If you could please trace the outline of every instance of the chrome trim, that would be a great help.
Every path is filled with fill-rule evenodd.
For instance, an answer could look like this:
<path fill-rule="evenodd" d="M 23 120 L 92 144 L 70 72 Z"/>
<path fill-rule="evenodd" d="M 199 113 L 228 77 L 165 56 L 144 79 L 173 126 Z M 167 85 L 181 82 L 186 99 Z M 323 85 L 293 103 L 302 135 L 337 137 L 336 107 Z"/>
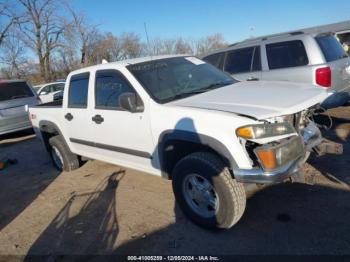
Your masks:
<path fill-rule="evenodd" d="M 291 162 L 283 166 L 271 171 L 265 171 L 261 168 L 257 169 L 238 169 L 233 171 L 235 179 L 239 182 L 244 183 L 258 183 L 262 184 L 275 183 L 283 182 L 284 180 L 300 170 L 303 163 L 302 158 L 298 158 L 298 159 Z"/>

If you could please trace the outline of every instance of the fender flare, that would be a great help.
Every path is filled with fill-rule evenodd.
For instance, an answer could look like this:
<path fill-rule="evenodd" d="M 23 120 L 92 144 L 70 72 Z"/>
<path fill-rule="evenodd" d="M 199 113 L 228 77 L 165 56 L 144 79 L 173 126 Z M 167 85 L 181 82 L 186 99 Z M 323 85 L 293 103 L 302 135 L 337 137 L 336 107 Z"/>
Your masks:
<path fill-rule="evenodd" d="M 194 143 L 211 148 L 213 150 L 219 154 L 223 159 L 225 163 L 233 170 L 238 169 L 238 166 L 236 162 L 230 152 L 224 144 L 216 139 L 212 137 L 202 134 L 190 131 L 176 130 L 167 130 L 161 133 L 159 137 L 158 144 L 158 153 L 161 169 L 164 173 L 165 165 L 165 160 L 163 156 L 164 148 L 168 141 L 174 140 L 178 140 L 183 141 Z"/>
<path fill-rule="evenodd" d="M 52 133 L 56 133 L 53 131 L 57 131 L 60 136 L 62 137 L 63 141 L 67 147 L 68 149 L 69 147 L 67 143 L 63 134 L 58 126 L 54 123 L 50 121 L 46 120 L 41 120 L 38 125 L 39 126 L 39 130 L 42 134 L 42 132 Z M 45 138 L 44 141 L 46 149 L 49 150 L 49 146 L 48 141 L 45 141 Z"/>

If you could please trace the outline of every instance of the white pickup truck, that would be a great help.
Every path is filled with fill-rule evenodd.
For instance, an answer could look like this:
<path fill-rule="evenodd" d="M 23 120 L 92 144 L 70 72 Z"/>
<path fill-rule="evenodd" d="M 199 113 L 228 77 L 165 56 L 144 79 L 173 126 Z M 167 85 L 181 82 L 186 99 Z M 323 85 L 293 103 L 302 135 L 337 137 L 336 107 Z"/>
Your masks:
<path fill-rule="evenodd" d="M 239 221 L 245 210 L 248 185 L 277 183 L 300 178 L 300 170 L 307 157 L 309 151 L 321 141 L 320 131 L 310 119 L 317 105 L 327 97 L 326 91 L 305 85 L 286 82 L 239 82 L 212 66 L 194 57 L 188 56 L 160 56 L 149 58 L 142 58 L 102 64 L 77 70 L 69 74 L 66 84 L 63 102 L 54 102 L 30 108 L 29 114 L 37 136 L 43 140 L 56 168 L 67 171 L 78 169 L 82 159 L 95 159 L 138 170 L 171 179 L 176 200 L 186 215 L 199 225 L 210 228 L 229 228 Z"/>

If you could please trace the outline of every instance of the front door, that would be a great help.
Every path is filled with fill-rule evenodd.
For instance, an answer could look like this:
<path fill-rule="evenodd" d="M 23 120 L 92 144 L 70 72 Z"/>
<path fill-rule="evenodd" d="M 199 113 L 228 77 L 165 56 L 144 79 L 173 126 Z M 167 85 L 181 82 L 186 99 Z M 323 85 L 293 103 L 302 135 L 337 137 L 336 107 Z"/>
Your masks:
<path fill-rule="evenodd" d="M 94 131 L 95 149 L 96 154 L 95 158 L 119 165 L 126 166 L 151 172 L 152 166 L 151 162 L 154 146 L 151 135 L 149 113 L 146 106 L 142 112 L 132 113 L 121 108 L 119 104 L 119 96 L 124 93 L 137 93 L 121 72 L 113 69 L 111 70 L 102 70 L 96 71 L 94 83 L 95 83 L 94 90 L 95 97 L 94 106 L 88 117 Z"/>

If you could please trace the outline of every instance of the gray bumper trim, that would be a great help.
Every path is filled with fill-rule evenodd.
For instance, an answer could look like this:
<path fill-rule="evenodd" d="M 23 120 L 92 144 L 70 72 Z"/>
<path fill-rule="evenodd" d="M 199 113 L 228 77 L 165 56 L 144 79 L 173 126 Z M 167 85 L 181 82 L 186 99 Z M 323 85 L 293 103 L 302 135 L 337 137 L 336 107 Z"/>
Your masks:
<path fill-rule="evenodd" d="M 284 180 L 300 170 L 303 162 L 301 158 L 298 159 L 287 164 L 277 169 L 272 171 L 265 171 L 262 169 L 238 169 L 233 171 L 235 179 L 239 182 L 244 183 L 258 183 L 262 184 L 275 183 L 283 182 Z"/>

